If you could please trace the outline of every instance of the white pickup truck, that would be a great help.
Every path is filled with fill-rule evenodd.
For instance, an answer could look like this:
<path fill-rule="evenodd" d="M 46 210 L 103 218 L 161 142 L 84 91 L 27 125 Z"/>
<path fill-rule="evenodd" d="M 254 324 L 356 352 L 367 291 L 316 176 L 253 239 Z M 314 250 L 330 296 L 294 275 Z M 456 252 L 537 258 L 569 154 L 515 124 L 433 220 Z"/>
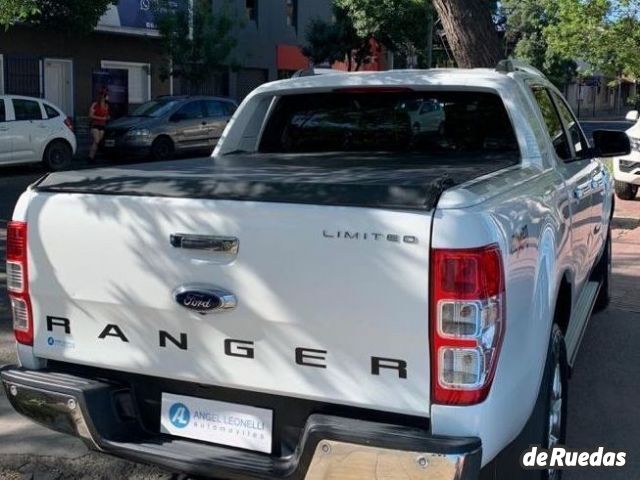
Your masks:
<path fill-rule="evenodd" d="M 636 197 L 640 183 L 640 112 L 636 110 L 628 112 L 626 120 L 633 122 L 633 124 L 626 132 L 630 139 L 632 150 L 628 156 L 621 158 L 615 158 L 613 161 L 613 172 L 615 183 L 615 192 L 618 197 L 623 200 L 632 200 Z"/>
<path fill-rule="evenodd" d="M 598 131 L 591 147 L 560 93 L 536 70 L 506 61 L 496 69 L 408 71 L 307 76 L 260 86 L 240 105 L 211 158 L 54 173 L 42 178 L 21 196 L 8 229 L 7 273 L 20 365 L 4 367 L 1 378 L 14 409 L 49 427 L 78 436 L 95 450 L 192 474 L 224 479 L 428 479 L 525 478 L 525 473 L 558 479 L 560 470 L 518 471 L 522 444 L 551 447 L 565 440 L 567 379 L 592 310 L 607 306 L 611 255 L 612 179 L 598 158 L 628 154 L 630 142 L 624 132 Z M 437 104 L 443 120 L 431 128 L 413 129 L 411 111 L 414 105 Z"/>

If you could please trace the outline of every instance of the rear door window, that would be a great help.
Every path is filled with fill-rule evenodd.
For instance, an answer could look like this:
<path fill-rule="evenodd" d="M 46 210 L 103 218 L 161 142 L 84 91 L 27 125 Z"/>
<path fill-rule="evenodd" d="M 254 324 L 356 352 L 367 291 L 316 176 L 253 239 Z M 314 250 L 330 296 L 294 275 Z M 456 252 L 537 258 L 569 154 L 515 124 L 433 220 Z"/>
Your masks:
<path fill-rule="evenodd" d="M 226 113 L 222 102 L 214 100 L 209 100 L 205 102 L 207 110 L 207 117 L 213 118 L 217 117 L 221 117 L 226 115 Z"/>
<path fill-rule="evenodd" d="M 561 120 L 549 94 L 548 90 L 543 87 L 532 87 L 532 91 L 536 100 L 541 113 L 549 135 L 557 155 L 561 160 L 568 160 L 572 158 L 573 153 Z"/>
<path fill-rule="evenodd" d="M 588 149 L 589 145 L 580 128 L 578 122 L 569 108 L 561 97 L 554 92 L 550 92 L 557 107 L 558 111 L 571 139 L 574 151 L 578 155 Z"/>
<path fill-rule="evenodd" d="M 12 99 L 13 106 L 15 114 L 16 121 L 41 120 L 43 119 L 42 113 L 39 102 L 30 100 L 20 99 Z"/>
<path fill-rule="evenodd" d="M 232 116 L 235 112 L 237 108 L 233 103 L 229 102 L 223 102 L 226 115 L 228 116 Z"/>
<path fill-rule="evenodd" d="M 57 117 L 60 115 L 58 111 L 49 105 L 45 103 L 44 106 L 46 114 L 48 119 L 52 119 Z"/>
<path fill-rule="evenodd" d="M 199 101 L 193 101 L 186 104 L 179 109 L 175 114 L 182 120 L 190 120 L 204 118 L 205 115 L 203 102 Z"/>
<path fill-rule="evenodd" d="M 509 154 L 517 164 L 520 157 L 516 136 L 503 102 L 498 95 L 486 92 L 428 91 L 403 91 L 393 92 L 371 89 L 371 91 L 337 92 L 287 95 L 279 98 L 273 112 L 268 120 L 259 145 L 259 151 L 273 153 L 370 152 L 409 152 L 421 154 L 426 162 L 431 155 L 468 155 Z M 424 120 L 428 112 L 428 121 Z"/>

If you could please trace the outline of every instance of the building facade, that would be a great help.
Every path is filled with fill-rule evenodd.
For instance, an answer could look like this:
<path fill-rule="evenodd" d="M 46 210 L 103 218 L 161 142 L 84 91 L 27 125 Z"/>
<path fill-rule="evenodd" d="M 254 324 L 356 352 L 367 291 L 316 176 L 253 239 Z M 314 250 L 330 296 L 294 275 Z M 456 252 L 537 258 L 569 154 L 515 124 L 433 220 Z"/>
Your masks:
<path fill-rule="evenodd" d="M 171 82 L 160 78 L 160 66 L 165 60 L 159 47 L 158 34 L 152 27 L 150 13 L 144 2 L 139 0 L 122 0 L 105 14 L 92 34 L 84 36 L 42 30 L 26 26 L 15 26 L 6 31 L 0 32 L 0 93 L 25 95 L 45 98 L 57 105 L 71 117 L 79 118 L 86 117 L 94 96 L 94 73 L 104 70 L 120 69 L 127 78 L 128 88 L 127 102 L 131 105 L 141 104 L 156 95 L 170 94 Z"/>
<path fill-rule="evenodd" d="M 255 87 L 268 81 L 290 77 L 295 71 L 309 67 L 309 60 L 302 55 L 300 48 L 305 42 L 305 31 L 310 21 L 316 17 L 331 22 L 332 14 L 331 0 L 231 0 L 231 6 L 237 12 L 241 25 L 235 33 L 238 43 L 230 59 L 237 68 L 230 69 L 228 78 L 229 96 L 241 100 Z M 223 7 L 229 0 L 213 0 L 214 11 Z"/>
<path fill-rule="evenodd" d="M 116 70 L 127 79 L 125 101 L 128 109 L 159 95 L 190 93 L 206 93 L 232 97 L 240 101 L 254 88 L 265 82 L 290 76 L 294 72 L 310 65 L 301 52 L 306 27 L 313 17 L 331 20 L 331 0 L 211 0 L 214 12 L 225 8 L 239 19 L 235 34 L 237 45 L 229 60 L 229 70 L 213 77 L 203 92 L 188 92 L 178 79 L 161 79 L 161 72 L 167 60 L 160 47 L 159 35 L 155 27 L 149 0 L 120 0 L 117 5 L 113 5 L 101 19 L 93 33 L 82 37 L 64 33 L 47 31 L 27 26 L 15 26 L 5 32 L 0 30 L 0 93 L 15 94 L 46 98 L 63 109 L 68 115 L 81 121 L 88 116 L 88 110 L 95 96 L 96 72 Z"/>

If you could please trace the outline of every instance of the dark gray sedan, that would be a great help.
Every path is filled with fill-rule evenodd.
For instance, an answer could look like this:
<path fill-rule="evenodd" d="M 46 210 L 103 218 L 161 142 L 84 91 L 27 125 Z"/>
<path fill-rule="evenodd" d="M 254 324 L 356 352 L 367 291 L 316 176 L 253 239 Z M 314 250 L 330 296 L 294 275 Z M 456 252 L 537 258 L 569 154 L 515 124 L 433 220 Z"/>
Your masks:
<path fill-rule="evenodd" d="M 143 104 L 136 108 L 131 115 L 110 122 L 106 128 L 103 149 L 108 156 L 125 158 L 137 156 L 150 156 L 155 159 L 160 160 L 171 158 L 175 153 L 191 151 L 212 151 L 222 134 L 227 123 L 237 108 L 237 104 L 232 100 L 224 98 L 199 96 L 163 96 Z"/>

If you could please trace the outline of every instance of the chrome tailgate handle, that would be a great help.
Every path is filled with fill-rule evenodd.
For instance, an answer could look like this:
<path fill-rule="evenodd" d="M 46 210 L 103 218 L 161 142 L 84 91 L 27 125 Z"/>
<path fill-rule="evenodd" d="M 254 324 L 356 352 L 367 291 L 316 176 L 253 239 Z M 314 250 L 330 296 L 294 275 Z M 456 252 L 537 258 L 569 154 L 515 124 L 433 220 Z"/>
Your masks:
<path fill-rule="evenodd" d="M 170 234 L 170 243 L 173 247 L 178 248 L 197 250 L 201 250 L 218 253 L 233 254 L 237 254 L 239 249 L 239 240 L 235 237 L 205 235 L 187 234 Z"/>

